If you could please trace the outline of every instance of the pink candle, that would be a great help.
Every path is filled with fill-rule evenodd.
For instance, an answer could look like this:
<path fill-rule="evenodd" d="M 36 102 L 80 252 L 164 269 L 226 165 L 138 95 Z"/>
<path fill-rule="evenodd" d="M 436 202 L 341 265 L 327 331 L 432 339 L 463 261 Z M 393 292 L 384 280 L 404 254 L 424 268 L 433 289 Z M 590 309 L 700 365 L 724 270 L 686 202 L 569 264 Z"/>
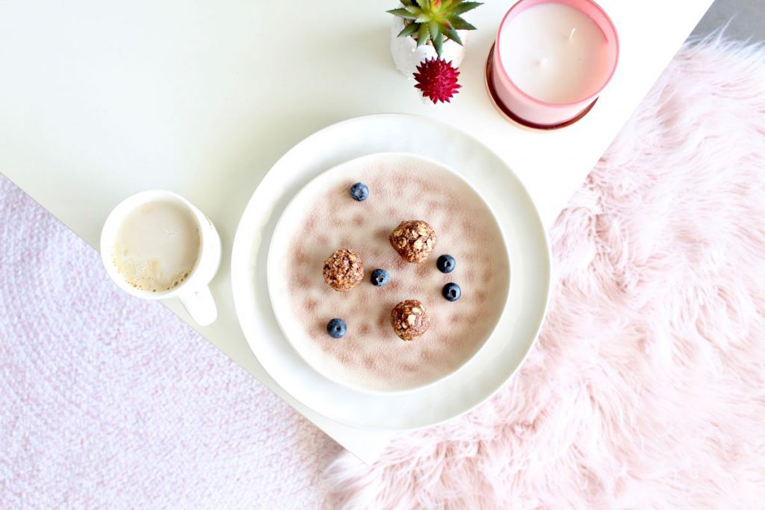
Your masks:
<path fill-rule="evenodd" d="M 535 128 L 550 129 L 564 126 L 576 121 L 589 111 L 614 73 L 618 58 L 618 39 L 613 23 L 601 8 L 590 0 L 520 0 L 506 14 L 500 26 L 496 42 L 487 62 L 487 85 L 492 98 L 499 109 L 516 122 Z"/>

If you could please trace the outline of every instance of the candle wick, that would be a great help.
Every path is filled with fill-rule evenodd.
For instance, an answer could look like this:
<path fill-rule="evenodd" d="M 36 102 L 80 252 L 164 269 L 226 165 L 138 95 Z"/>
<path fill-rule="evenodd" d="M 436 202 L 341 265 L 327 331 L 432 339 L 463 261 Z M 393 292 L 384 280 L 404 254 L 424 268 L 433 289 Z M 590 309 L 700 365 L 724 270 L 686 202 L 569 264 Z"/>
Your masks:
<path fill-rule="evenodd" d="M 568 39 L 570 41 L 572 40 L 576 31 L 576 27 L 572 27 Z"/>

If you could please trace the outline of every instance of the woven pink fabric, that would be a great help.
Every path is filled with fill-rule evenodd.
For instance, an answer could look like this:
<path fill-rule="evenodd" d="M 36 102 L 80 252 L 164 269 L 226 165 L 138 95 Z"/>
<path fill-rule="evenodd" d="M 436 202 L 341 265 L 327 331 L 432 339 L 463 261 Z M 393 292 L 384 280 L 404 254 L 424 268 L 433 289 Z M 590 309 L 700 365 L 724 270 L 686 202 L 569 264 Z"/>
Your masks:
<path fill-rule="evenodd" d="M 0 460 L 0 508 L 233 508 L 306 509 L 320 506 L 321 495 L 314 487 L 315 478 L 340 447 L 161 305 L 132 298 L 115 287 L 104 273 L 98 254 L 5 179 L 0 177 Z"/>
<path fill-rule="evenodd" d="M 393 443 L 370 469 L 344 454 L 329 472 L 335 506 L 346 508 L 502 509 L 541 508 L 762 508 L 765 501 L 765 50 L 716 43 L 681 52 L 560 217 L 551 233 L 556 270 L 551 305 L 540 339 L 514 380 L 493 399 L 464 418 L 431 429 L 410 434 Z"/>

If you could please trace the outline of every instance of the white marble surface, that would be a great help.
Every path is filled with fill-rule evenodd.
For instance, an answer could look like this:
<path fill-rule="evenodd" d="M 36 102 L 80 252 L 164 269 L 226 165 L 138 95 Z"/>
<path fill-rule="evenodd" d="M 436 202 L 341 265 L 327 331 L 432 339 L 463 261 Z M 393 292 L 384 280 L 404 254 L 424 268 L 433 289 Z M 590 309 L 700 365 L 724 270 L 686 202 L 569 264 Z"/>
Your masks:
<path fill-rule="evenodd" d="M 405 112 L 433 117 L 462 128 L 494 149 L 523 180 L 550 224 L 710 5 L 712 0 L 690 0 L 686 2 L 602 0 L 601 4 L 616 23 L 621 42 L 621 60 L 614 80 L 585 120 L 561 131 L 540 133 L 515 128 L 496 114 L 484 90 L 483 67 L 499 21 L 512 2 L 492 0 L 470 16 L 479 31 L 473 34 L 461 69 L 463 89 L 450 107 L 434 109 L 422 104 L 411 83 L 397 72 L 389 54 L 389 4 L 346 1 L 341 11 L 316 2 L 299 4 L 279 2 L 144 0 L 121 4 L 82 0 L 68 2 L 9 0 L 0 2 L 0 171 L 95 247 L 100 228 L 110 209 L 123 197 L 146 188 L 165 188 L 179 193 L 200 207 L 218 227 L 224 243 L 223 267 L 211 286 L 220 310 L 219 321 L 199 332 L 284 398 L 250 352 L 235 317 L 228 268 L 232 240 L 243 208 L 259 181 L 281 154 L 303 137 L 333 122 L 368 113 Z M 287 397 L 288 401 L 362 460 L 374 459 L 391 435 L 351 429 L 325 419 Z M 179 304 L 169 306 L 187 320 Z"/>

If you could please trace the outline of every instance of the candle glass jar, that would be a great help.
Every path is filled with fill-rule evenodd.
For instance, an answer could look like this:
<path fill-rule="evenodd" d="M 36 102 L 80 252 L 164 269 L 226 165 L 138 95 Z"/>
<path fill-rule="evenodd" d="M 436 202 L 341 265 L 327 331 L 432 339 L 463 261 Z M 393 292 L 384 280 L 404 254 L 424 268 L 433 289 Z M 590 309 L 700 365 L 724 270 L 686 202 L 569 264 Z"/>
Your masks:
<path fill-rule="evenodd" d="M 619 54 L 618 38 L 614 25 L 603 9 L 591 0 L 520 0 L 507 12 L 500 25 L 496 41 L 489 54 L 486 67 L 486 84 L 489 95 L 498 110 L 510 119 L 526 127 L 541 129 L 555 129 L 569 125 L 579 120 L 590 111 L 615 72 Z M 523 11 L 546 4 L 556 4 L 575 9 L 588 18 L 603 35 L 602 73 L 594 78 L 598 81 L 580 97 L 568 97 L 563 101 L 556 101 L 545 98 L 535 97 L 532 91 L 521 89 L 503 62 L 503 51 L 509 50 L 501 44 L 504 32 L 515 29 L 511 24 Z M 524 51 L 525 48 L 512 48 L 512 51 Z M 575 30 L 572 29 L 569 37 L 575 36 Z M 563 82 L 560 86 L 565 87 L 567 83 Z M 542 65 L 548 59 L 543 59 Z"/>

